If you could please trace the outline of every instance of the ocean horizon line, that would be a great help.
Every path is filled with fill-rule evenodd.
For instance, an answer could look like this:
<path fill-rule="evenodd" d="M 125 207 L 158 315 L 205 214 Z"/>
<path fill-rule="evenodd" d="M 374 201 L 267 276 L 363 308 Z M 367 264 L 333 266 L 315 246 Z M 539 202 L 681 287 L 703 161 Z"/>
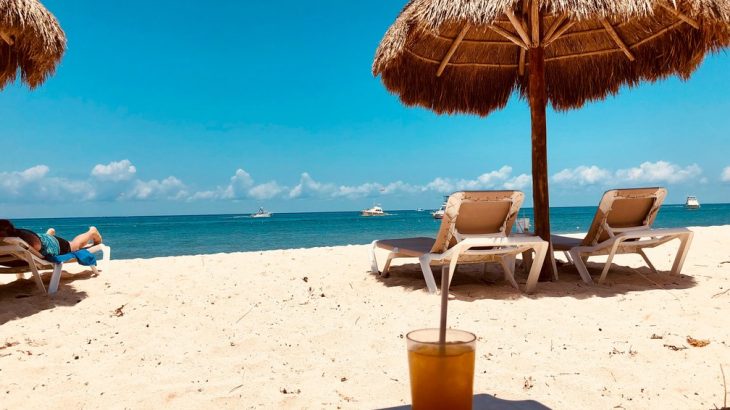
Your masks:
<path fill-rule="evenodd" d="M 18 220 L 67 219 L 83 219 L 106 218 L 135 218 L 158 217 L 200 217 L 231 216 L 252 215 L 254 211 L 250 212 L 228 213 L 180 214 L 171 213 L 169 214 L 127 215 L 107 215 L 85 216 L 53 216 L 31 217 L 5 217 L 8 219 Z M 357 210 L 312 211 L 285 211 L 287 212 L 269 211 L 274 215 L 328 214 L 345 213 L 357 213 L 362 211 L 362 208 Z M 550 209 L 585 208 L 595 208 L 599 205 L 594 205 L 550 206 Z M 386 212 L 405 212 L 418 211 L 419 208 L 386 209 Z M 703 206 L 718 205 L 730 205 L 730 203 L 721 202 L 713 203 L 704 203 Z M 665 203 L 662 207 L 684 206 L 684 203 L 672 203 L 674 204 Z M 528 207 L 522 206 L 519 211 L 529 210 L 533 210 L 532 206 Z M 420 208 L 424 211 L 433 211 L 439 208 Z"/>

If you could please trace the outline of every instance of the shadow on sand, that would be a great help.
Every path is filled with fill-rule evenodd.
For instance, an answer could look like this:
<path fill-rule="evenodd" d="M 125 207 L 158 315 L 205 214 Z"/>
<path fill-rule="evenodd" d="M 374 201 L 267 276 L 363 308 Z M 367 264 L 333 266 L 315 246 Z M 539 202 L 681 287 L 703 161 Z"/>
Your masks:
<path fill-rule="evenodd" d="M 501 268 L 496 264 L 488 264 L 485 274 L 480 274 L 479 265 L 459 265 L 450 286 L 450 296 L 458 300 L 469 301 L 484 299 L 518 299 L 524 297 L 535 299 L 551 297 L 573 297 L 579 299 L 594 297 L 608 297 L 635 292 L 661 289 L 665 290 L 686 289 L 694 287 L 697 283 L 691 275 L 693 267 L 686 265 L 684 271 L 689 272 L 689 275 L 670 276 L 668 272 L 659 271 L 657 275 L 647 267 L 635 268 L 613 264 L 605 283 L 589 285 L 583 283 L 574 265 L 563 265 L 559 267 L 559 280 L 551 282 L 539 282 L 535 294 L 529 295 L 519 292 L 504 281 Z M 368 273 L 387 287 L 400 287 L 412 290 L 426 290 L 425 282 L 419 265 L 413 263 L 390 267 L 390 276 L 386 278 L 376 274 Z M 588 262 L 587 266 L 596 282 L 604 264 Z M 522 287 L 527 279 L 519 260 L 515 277 Z M 441 268 L 434 267 L 433 271 L 438 287 L 440 285 Z"/>
<path fill-rule="evenodd" d="M 531 400 L 515 401 L 500 399 L 488 394 L 478 394 L 473 396 L 473 409 L 478 410 L 550 410 L 550 408 L 536 401 Z M 379 410 L 407 410 L 411 409 L 411 405 L 405 405 L 403 406 L 393 407 L 381 409 Z"/>
<path fill-rule="evenodd" d="M 20 279 L 0 286 L 0 326 L 10 321 L 30 316 L 45 310 L 60 306 L 73 306 L 88 296 L 86 292 L 76 290 L 70 283 L 77 280 L 85 280 L 95 276 L 91 270 L 88 270 L 73 274 L 63 270 L 58 292 L 52 295 L 48 295 L 41 292 L 32 278 Z M 50 280 L 51 272 L 42 273 L 44 283 L 47 288 Z"/>

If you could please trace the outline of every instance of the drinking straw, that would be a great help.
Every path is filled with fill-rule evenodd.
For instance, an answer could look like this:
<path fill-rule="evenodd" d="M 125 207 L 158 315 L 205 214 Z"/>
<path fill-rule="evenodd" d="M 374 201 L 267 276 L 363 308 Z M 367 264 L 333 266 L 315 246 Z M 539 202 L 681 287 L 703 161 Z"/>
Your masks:
<path fill-rule="evenodd" d="M 447 266 L 442 266 L 441 285 L 441 312 L 440 321 L 439 344 L 442 350 L 445 344 L 447 317 L 448 292 L 449 284 L 449 270 Z"/>

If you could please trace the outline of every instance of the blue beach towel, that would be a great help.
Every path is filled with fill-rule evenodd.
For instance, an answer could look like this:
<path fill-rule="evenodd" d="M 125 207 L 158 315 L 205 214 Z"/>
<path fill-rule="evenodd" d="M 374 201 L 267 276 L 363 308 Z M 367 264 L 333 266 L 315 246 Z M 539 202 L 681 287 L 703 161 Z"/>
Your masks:
<path fill-rule="evenodd" d="M 48 256 L 44 259 L 56 263 L 63 263 L 68 261 L 72 259 L 76 259 L 79 264 L 85 266 L 96 266 L 97 262 L 96 257 L 90 252 L 86 249 L 81 249 L 77 251 L 55 256 Z"/>

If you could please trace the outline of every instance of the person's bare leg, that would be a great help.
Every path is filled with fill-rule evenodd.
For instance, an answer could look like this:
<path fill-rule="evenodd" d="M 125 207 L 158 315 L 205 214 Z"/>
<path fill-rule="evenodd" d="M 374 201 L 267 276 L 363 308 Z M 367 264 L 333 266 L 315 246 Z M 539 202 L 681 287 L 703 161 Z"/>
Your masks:
<path fill-rule="evenodd" d="M 76 251 L 87 246 L 90 241 L 92 241 L 94 245 L 98 244 L 102 242 L 102 238 L 98 231 L 96 227 L 91 226 L 88 231 L 77 236 L 73 240 L 69 242 L 72 251 Z"/>

